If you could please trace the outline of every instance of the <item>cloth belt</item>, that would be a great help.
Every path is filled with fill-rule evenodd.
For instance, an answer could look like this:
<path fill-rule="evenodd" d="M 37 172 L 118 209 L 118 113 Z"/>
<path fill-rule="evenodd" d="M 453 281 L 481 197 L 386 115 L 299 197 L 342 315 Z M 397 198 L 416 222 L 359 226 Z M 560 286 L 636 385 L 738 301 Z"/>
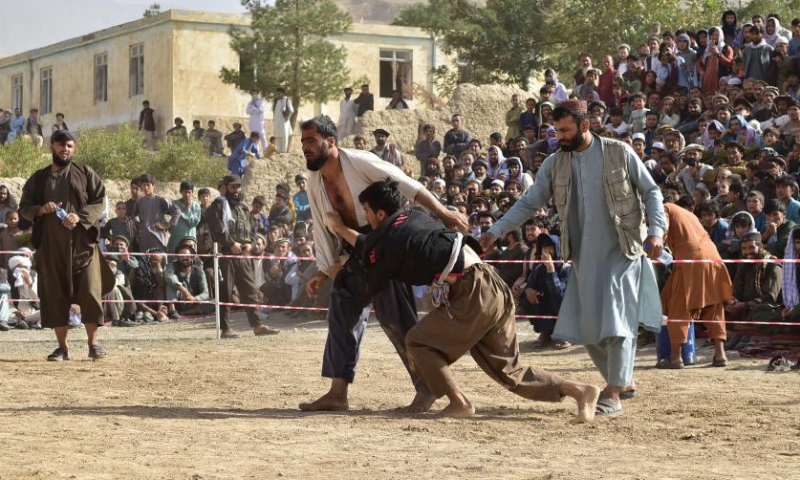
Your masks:
<path fill-rule="evenodd" d="M 452 247 L 450 258 L 447 264 L 437 280 L 434 281 L 431 286 L 432 302 L 436 309 L 443 305 L 446 309 L 449 305 L 449 285 L 446 280 L 456 263 L 461 252 L 463 243 L 463 234 L 457 233 Z"/>

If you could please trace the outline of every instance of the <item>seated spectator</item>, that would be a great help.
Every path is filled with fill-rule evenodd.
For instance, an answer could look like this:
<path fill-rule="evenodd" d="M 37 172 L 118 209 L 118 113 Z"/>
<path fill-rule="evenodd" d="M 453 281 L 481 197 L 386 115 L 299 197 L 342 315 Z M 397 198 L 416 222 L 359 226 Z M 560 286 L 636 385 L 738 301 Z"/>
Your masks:
<path fill-rule="evenodd" d="M 506 261 L 520 261 L 524 259 L 528 248 L 522 241 L 520 229 L 513 229 L 506 234 L 501 240 L 501 244 L 504 248 L 503 252 L 499 255 L 499 260 Z M 508 286 L 509 288 L 513 287 L 516 280 L 521 276 L 523 268 L 523 263 L 501 263 L 496 265 L 500 276 Z"/>
<path fill-rule="evenodd" d="M 4 220 L 6 227 L 0 234 L 0 251 L 17 251 L 21 246 L 18 240 L 18 236 L 21 232 L 18 226 L 19 224 L 19 216 L 18 212 L 12 210 L 8 210 Z M 15 254 L 0 254 L 0 268 L 8 268 L 8 260 Z"/>
<path fill-rule="evenodd" d="M 306 285 L 316 271 L 312 244 L 305 242 L 297 248 L 297 256 L 303 260 L 297 260 L 296 268 L 291 269 L 285 278 L 285 283 L 291 286 L 291 303 L 294 303 L 305 290 Z"/>
<path fill-rule="evenodd" d="M 207 127 L 204 132 L 204 141 L 210 156 L 220 156 L 224 154 L 224 149 L 222 141 L 223 139 L 223 133 L 215 128 L 216 125 L 214 120 L 208 120 Z"/>
<path fill-rule="evenodd" d="M 542 233 L 536 238 L 536 259 L 544 262 L 534 267 L 527 280 L 520 304 L 524 314 L 528 315 L 551 316 L 557 316 L 565 294 L 571 267 L 561 262 L 560 245 L 559 237 Z M 556 324 L 556 318 L 540 318 L 530 320 L 535 332 L 539 333 L 539 337 L 533 345 L 535 349 L 543 349 L 551 346 L 557 349 L 562 349 L 570 346 L 569 342 L 553 339 L 552 335 Z"/>
<path fill-rule="evenodd" d="M 141 260 L 131 273 L 130 280 L 132 293 L 135 299 L 141 301 L 146 300 L 146 303 L 137 303 L 137 311 L 135 321 L 140 322 L 169 322 L 169 309 L 166 303 L 166 289 L 164 259 L 163 255 L 156 255 L 162 252 L 158 249 L 150 249 L 145 253 L 152 254 Z M 176 315 L 173 310 L 172 316 Z"/>
<path fill-rule="evenodd" d="M 740 320 L 772 319 L 776 317 L 780 318 L 780 294 L 782 287 L 782 265 L 774 262 L 748 263 L 739 265 L 733 283 L 733 296 L 726 308 L 726 313 L 731 319 Z M 773 260 L 777 258 L 764 249 L 761 238 L 758 233 L 748 233 L 741 240 L 741 247 L 743 258 L 753 260 Z"/>
<path fill-rule="evenodd" d="M 718 251 L 723 259 L 741 259 L 741 240 L 744 235 L 748 233 L 760 233 L 755 229 L 753 217 L 750 213 L 744 211 L 735 214 L 730 221 L 731 228 L 729 228 L 728 233 L 723 241 L 717 245 Z M 727 268 L 732 279 L 735 275 L 737 264 L 728 262 Z"/>
<path fill-rule="evenodd" d="M 118 263 L 114 256 L 106 256 L 105 258 L 115 278 L 115 287 L 101 298 L 106 302 L 103 305 L 104 320 L 111 321 L 112 326 L 119 327 L 133 327 L 139 325 L 133 319 L 136 313 L 136 304 L 127 302 L 133 299 L 127 275 L 123 271 L 118 268 Z"/>
<path fill-rule="evenodd" d="M 716 205 L 712 202 L 706 202 L 696 206 L 695 213 L 699 218 L 712 241 L 717 245 L 723 242 L 727 235 L 729 228 L 728 223 L 724 220 L 719 218 L 719 212 Z"/>
<path fill-rule="evenodd" d="M 18 211 L 18 205 L 16 200 L 6 184 L 0 183 L 0 230 L 7 228 L 4 220 L 9 211 Z"/>
<path fill-rule="evenodd" d="M 724 208 L 721 209 L 720 214 L 721 218 L 730 218 L 740 212 L 745 212 L 747 208 L 746 202 L 744 196 L 744 187 L 741 183 L 733 182 L 728 185 L 728 190 L 725 199 L 727 203 Z"/>
<path fill-rule="evenodd" d="M 292 243 L 286 238 L 281 238 L 274 244 L 273 255 L 284 258 L 270 260 L 264 264 L 266 281 L 261 288 L 264 303 L 271 305 L 288 305 L 292 298 L 292 286 L 286 280 L 292 270 L 297 268 L 297 261 L 290 249 Z"/>
<path fill-rule="evenodd" d="M 782 287 L 782 296 L 784 308 L 781 314 L 782 319 L 789 322 L 800 322 L 800 291 L 798 285 L 797 263 L 790 260 L 800 259 L 800 228 L 795 228 L 791 234 L 791 244 L 787 246 L 784 259 L 791 261 L 783 264 Z"/>
<path fill-rule="evenodd" d="M 695 190 L 694 194 L 692 196 L 695 202 L 695 205 L 698 206 L 711 201 L 711 195 L 708 189 L 704 186 L 698 186 Z"/>
<path fill-rule="evenodd" d="M 270 225 L 281 223 L 287 225 L 293 225 L 295 221 L 295 216 L 288 206 L 288 195 L 283 192 L 277 192 L 275 198 L 274 203 L 269 212 L 268 220 Z"/>
<path fill-rule="evenodd" d="M 763 232 L 767 222 L 765 213 L 763 211 L 765 202 L 763 193 L 757 190 L 748 192 L 746 196 L 746 210 L 754 219 L 754 228 L 760 232 Z"/>
<path fill-rule="evenodd" d="M 775 197 L 784 205 L 786 212 L 786 218 L 795 223 L 800 222 L 800 203 L 794 198 L 798 192 L 798 183 L 790 176 L 786 175 L 778 178 L 775 181 Z"/>
<path fill-rule="evenodd" d="M 200 303 L 194 304 L 181 302 L 207 302 L 210 297 L 209 290 L 205 274 L 202 267 L 195 262 L 196 250 L 187 244 L 176 247 L 175 254 L 184 255 L 176 258 L 172 263 L 172 268 L 165 273 L 166 293 L 167 302 L 174 302 L 172 310 L 176 312 L 171 318 L 176 318 L 180 315 L 202 315 L 210 313 L 214 310 L 214 304 Z"/>
<path fill-rule="evenodd" d="M 767 224 L 762 234 L 762 240 L 768 252 L 778 258 L 783 258 L 789 237 L 796 224 L 786 218 L 786 211 L 784 206 L 778 199 L 768 200 L 764 210 L 767 220 Z"/>
<path fill-rule="evenodd" d="M 183 120 L 179 117 L 174 118 L 174 126 L 168 130 L 167 129 L 166 136 L 168 141 L 189 141 L 188 133 Z"/>
<path fill-rule="evenodd" d="M 20 254 L 11 256 L 8 267 L 8 277 L 13 298 L 22 300 L 16 303 L 16 329 L 41 328 L 40 323 L 38 296 L 38 280 L 36 272 L 32 267 L 32 253 L 28 248 L 22 248 Z"/>
<path fill-rule="evenodd" d="M 10 306 L 9 298 L 11 290 L 11 287 L 8 280 L 8 269 L 0 269 L 0 331 L 6 331 L 10 330 L 9 322 Z"/>
<path fill-rule="evenodd" d="M 267 203 L 266 197 L 259 195 L 253 199 L 251 206 L 252 226 L 253 224 L 254 234 L 260 234 L 265 235 L 270 225 L 268 218 L 262 212 Z"/>

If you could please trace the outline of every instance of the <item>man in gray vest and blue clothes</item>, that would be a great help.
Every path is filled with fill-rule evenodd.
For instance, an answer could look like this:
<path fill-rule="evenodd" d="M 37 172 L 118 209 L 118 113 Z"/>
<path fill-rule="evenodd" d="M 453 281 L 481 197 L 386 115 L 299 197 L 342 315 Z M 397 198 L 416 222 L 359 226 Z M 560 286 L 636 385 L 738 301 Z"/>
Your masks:
<path fill-rule="evenodd" d="M 656 279 L 651 264 L 645 257 L 656 258 L 661 254 L 666 223 L 660 190 L 630 146 L 621 142 L 597 136 L 590 132 L 586 101 L 570 100 L 559 105 L 552 114 L 561 148 L 545 160 L 537 175 L 536 182 L 494 226 L 479 239 L 485 249 L 498 238 L 532 218 L 534 210 L 544 207 L 552 196 L 561 221 L 561 247 L 564 260 L 572 260 L 572 272 L 553 336 L 584 346 L 607 383 L 597 407 L 597 415 L 618 416 L 622 414 L 621 400 L 634 396 L 633 369 L 639 323 L 656 332 L 661 327 L 662 311 Z"/>

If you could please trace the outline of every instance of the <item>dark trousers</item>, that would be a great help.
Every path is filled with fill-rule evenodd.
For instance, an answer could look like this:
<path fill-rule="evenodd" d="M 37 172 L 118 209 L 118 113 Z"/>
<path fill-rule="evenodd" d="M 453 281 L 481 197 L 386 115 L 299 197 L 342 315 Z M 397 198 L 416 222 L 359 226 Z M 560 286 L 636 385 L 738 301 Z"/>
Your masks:
<path fill-rule="evenodd" d="M 370 302 L 375 309 L 378 322 L 395 348 L 411 378 L 417 392 L 429 392 L 428 388 L 420 377 L 411 371 L 406 350 L 406 334 L 419 322 L 412 290 L 408 284 L 390 281 L 386 287 L 370 299 L 347 291 L 336 282 L 331 291 L 328 315 L 328 335 L 323 360 L 322 377 L 344 379 L 349 383 L 353 383 L 360 352 L 360 345 L 364 335 L 370 312 Z M 340 275 L 360 275 L 352 261 L 348 261 Z"/>
<path fill-rule="evenodd" d="M 232 303 L 233 292 L 235 287 L 238 292 L 240 303 L 254 305 L 254 307 L 244 307 L 250 327 L 262 325 L 256 313 L 255 307 L 258 303 L 258 290 L 256 286 L 254 260 L 245 258 L 220 258 L 219 263 L 221 272 L 219 297 L 221 303 Z M 229 321 L 231 307 L 226 305 L 220 305 L 220 322 L 222 331 L 232 328 Z"/>

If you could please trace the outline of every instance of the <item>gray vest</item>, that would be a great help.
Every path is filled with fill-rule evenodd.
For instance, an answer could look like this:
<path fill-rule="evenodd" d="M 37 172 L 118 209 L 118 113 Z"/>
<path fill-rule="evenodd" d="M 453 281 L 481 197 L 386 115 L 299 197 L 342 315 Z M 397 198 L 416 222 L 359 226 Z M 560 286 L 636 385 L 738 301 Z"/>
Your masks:
<path fill-rule="evenodd" d="M 631 182 L 627 168 L 624 144 L 618 141 L 593 135 L 595 141 L 600 141 L 603 157 L 603 185 L 607 208 L 617 231 L 622 252 L 629 259 L 634 260 L 643 255 L 643 243 L 647 233 L 644 210 L 637 188 Z M 565 260 L 570 259 L 568 219 L 570 207 L 572 179 L 571 154 L 559 149 L 555 154 L 555 161 L 551 173 L 551 181 L 556 209 L 561 220 L 561 246 L 562 256 Z"/>

